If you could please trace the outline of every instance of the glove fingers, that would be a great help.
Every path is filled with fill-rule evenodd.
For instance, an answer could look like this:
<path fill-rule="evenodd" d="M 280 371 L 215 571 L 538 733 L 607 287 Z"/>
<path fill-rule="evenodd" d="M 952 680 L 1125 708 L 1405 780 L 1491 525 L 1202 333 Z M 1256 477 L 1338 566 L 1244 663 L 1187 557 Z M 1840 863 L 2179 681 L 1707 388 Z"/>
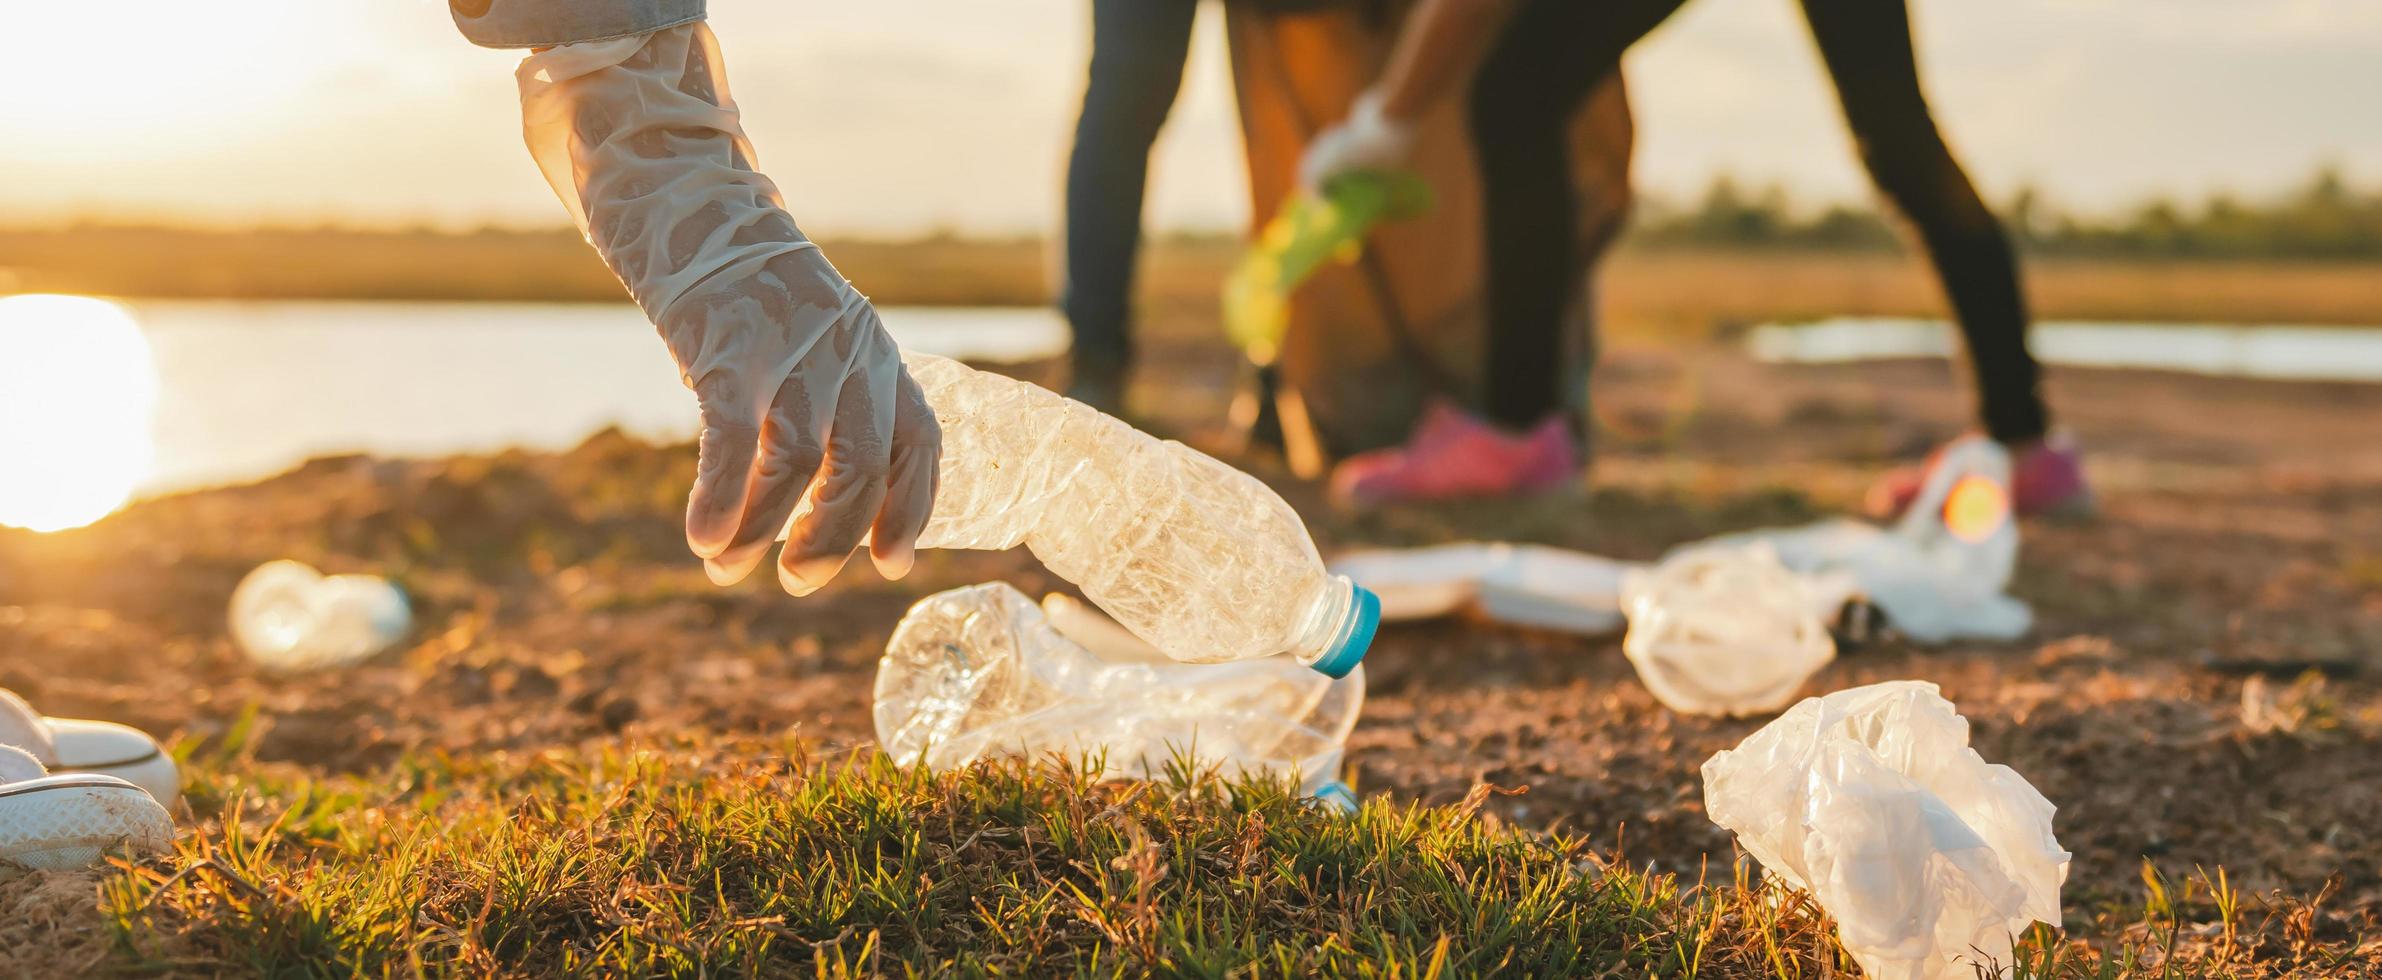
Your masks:
<path fill-rule="evenodd" d="M 759 428 L 744 412 L 743 400 L 718 397 L 724 393 L 698 391 L 703 417 L 696 482 L 690 495 L 686 523 L 687 542 L 694 554 L 708 559 L 720 555 L 733 541 L 740 522 L 760 437 Z"/>
<path fill-rule="evenodd" d="M 848 376 L 837 401 L 836 421 L 828 435 L 826 460 L 807 497 L 808 509 L 790 529 L 779 563 L 781 585 L 792 595 L 807 595 L 832 579 L 848 561 L 883 504 L 890 461 L 893 407 L 891 383 L 872 383 L 865 370 Z"/>
<path fill-rule="evenodd" d="M 814 407 L 818 404 L 811 389 L 816 382 L 799 370 L 783 382 L 760 434 L 760 458 L 752 471 L 744 508 L 731 544 L 716 557 L 706 561 L 706 570 L 715 584 L 728 585 L 742 580 L 763 562 L 780 533 L 784 531 L 798 501 L 820 472 L 826 452 L 826 417 Z"/>
<path fill-rule="evenodd" d="M 939 480 L 940 434 L 938 422 L 919 389 L 904 368 L 899 378 L 890 475 L 885 503 L 876 516 L 870 535 L 872 561 L 882 575 L 891 580 L 905 576 L 914 564 L 916 542 L 930 518 Z"/>

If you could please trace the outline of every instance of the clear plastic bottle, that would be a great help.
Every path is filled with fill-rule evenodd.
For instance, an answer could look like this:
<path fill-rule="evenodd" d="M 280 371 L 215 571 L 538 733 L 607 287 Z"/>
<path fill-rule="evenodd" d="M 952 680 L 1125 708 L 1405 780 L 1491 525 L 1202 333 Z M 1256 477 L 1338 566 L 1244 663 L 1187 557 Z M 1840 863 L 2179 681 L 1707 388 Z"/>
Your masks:
<path fill-rule="evenodd" d="M 1379 602 L 1371 593 L 1327 571 L 1296 511 L 1260 481 L 1178 442 L 1159 440 L 1084 405 L 1032 384 L 975 370 L 945 358 L 913 353 L 904 359 L 937 415 L 943 438 L 938 497 L 921 548 L 1002 550 L 1023 545 L 1118 622 L 1175 660 L 1206 663 L 1257 659 L 1285 653 L 1329 676 L 1344 676 L 1360 662 L 1379 623 Z"/>
<path fill-rule="evenodd" d="M 324 575 L 301 562 L 282 560 L 263 564 L 246 576 L 234 592 L 229 609 L 230 628 L 237 643 L 258 664 L 278 671 L 299 671 L 349 666 L 370 658 L 400 641 L 411 626 L 411 609 L 403 592 L 390 581 L 369 575 Z"/>
<path fill-rule="evenodd" d="M 1345 807 L 1354 799 L 1337 779 L 1343 747 L 1363 705 L 1362 668 L 1343 678 L 1326 678 L 1286 656 L 1202 665 L 1177 662 L 1134 640 L 1098 615 L 1057 596 L 1047 602 L 1051 615 L 1009 585 L 994 582 L 937 593 L 915 604 L 896 629 L 878 669 L 873 713 L 880 744 L 895 760 L 941 771 L 996 757 L 1104 759 L 1106 778 L 1160 778 L 1180 761 L 1230 777 L 1257 775 L 1294 780 L 1302 792 Z"/>

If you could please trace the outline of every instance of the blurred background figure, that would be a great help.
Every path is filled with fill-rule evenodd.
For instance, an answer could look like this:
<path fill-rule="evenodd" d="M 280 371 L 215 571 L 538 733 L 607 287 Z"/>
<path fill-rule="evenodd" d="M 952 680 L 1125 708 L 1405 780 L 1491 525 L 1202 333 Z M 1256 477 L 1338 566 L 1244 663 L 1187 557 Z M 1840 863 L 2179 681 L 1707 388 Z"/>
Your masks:
<path fill-rule="evenodd" d="M 1064 286 L 1060 302 L 1072 331 L 1069 395 L 1111 414 L 1121 410 L 1133 352 L 1132 300 L 1150 152 L 1176 98 L 1191 43 L 1197 0 L 1092 0 L 1092 53 L 1066 177 Z"/>
<path fill-rule="evenodd" d="M 1425 0 L 1412 15 L 1386 73 L 1342 124 L 1318 136 L 1301 171 L 1312 185 L 1358 170 L 1396 166 L 1410 146 L 1414 119 L 1471 78 L 1470 118 L 1485 198 L 1489 386 L 1480 416 L 1443 406 L 1427 414 L 1405 446 L 1355 456 L 1341 465 L 1334 488 L 1354 500 L 1383 501 L 1534 492 L 1566 483 L 1577 469 L 1576 442 L 1560 409 L 1564 313 L 1588 264 L 1574 223 L 1547 218 L 1575 211 L 1566 131 L 1583 98 L 1618 67 L 1623 53 L 1682 6 L 1685 0 L 1628 0 L 1596 4 L 1560 0 Z M 2028 513 L 2086 509 L 2090 500 L 2073 445 L 2052 439 L 2037 365 L 2027 346 L 2027 319 L 2011 244 L 1941 137 L 1921 91 L 1905 0 L 1804 0 L 1803 10 L 1871 180 L 1917 228 L 1966 341 L 1984 430 L 2015 452 L 2015 503 Z M 1873 509 L 1892 513 L 1908 505 L 1923 477 L 1924 466 L 1889 476 L 1870 496 Z"/>

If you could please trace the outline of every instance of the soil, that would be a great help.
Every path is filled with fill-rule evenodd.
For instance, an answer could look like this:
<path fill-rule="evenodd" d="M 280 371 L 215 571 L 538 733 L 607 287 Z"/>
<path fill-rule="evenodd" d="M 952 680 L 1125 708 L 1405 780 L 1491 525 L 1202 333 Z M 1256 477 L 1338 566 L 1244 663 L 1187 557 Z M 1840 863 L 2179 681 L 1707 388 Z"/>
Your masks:
<path fill-rule="evenodd" d="M 413 752 L 516 753 L 694 729 L 727 734 L 801 732 L 834 751 L 872 744 L 868 702 L 876 658 L 899 615 L 922 594 L 1000 577 L 1033 594 L 1064 587 L 1022 554 L 928 553 L 907 581 L 883 583 L 859 560 L 826 592 L 794 601 L 765 576 L 715 589 L 683 546 L 680 518 L 693 452 L 606 433 L 569 452 L 420 461 L 326 458 L 264 482 L 147 501 L 86 530 L 47 535 L 0 530 L 0 683 L 53 714 L 110 718 L 189 739 L 222 737 L 254 709 L 256 759 L 327 772 L 372 770 Z M 1919 649 L 1888 640 L 1846 652 L 1809 691 L 1908 677 L 1937 681 L 1971 720 L 1978 751 L 2019 771 L 2059 806 L 2058 836 L 2077 856 L 2067 895 L 2072 914 L 2140 906 L 2145 858 L 2174 878 L 2222 865 L 2239 888 L 2329 895 L 2329 909 L 2382 909 L 2382 525 L 2382 388 L 2064 370 L 2053 378 L 2055 406 L 2086 443 L 2101 515 L 2090 522 L 2029 522 L 2017 593 L 2034 604 L 2039 625 L 2023 643 Z M 1716 349 L 1614 351 L 1600 375 L 1596 468 L 1587 489 L 1524 503 L 1349 513 L 1263 459 L 1233 454 L 1309 513 L 1324 549 L 1484 538 L 1540 541 L 1634 560 L 1715 533 L 1854 511 L 1868 481 L 1960 430 L 1969 395 L 1943 363 L 1771 368 Z M 1724 875 L 1732 844 L 1703 816 L 1698 765 L 1760 724 L 1674 715 L 1651 700 L 1610 637 L 1584 638 L 1461 621 L 1386 627 L 1368 663 L 1371 697 L 1348 756 L 1362 793 L 1450 804 L 1480 781 L 1528 791 L 1489 804 L 1509 821 L 1590 833 L 1637 864 Z M 225 634 L 225 600 L 248 569 L 287 556 L 333 571 L 392 575 L 415 599 L 418 625 L 404 647 L 346 671 L 280 678 L 252 668 Z M 1226 366 L 1190 358 L 1143 389 L 1157 425 L 1222 451 L 1199 421 L 1219 417 Z"/>

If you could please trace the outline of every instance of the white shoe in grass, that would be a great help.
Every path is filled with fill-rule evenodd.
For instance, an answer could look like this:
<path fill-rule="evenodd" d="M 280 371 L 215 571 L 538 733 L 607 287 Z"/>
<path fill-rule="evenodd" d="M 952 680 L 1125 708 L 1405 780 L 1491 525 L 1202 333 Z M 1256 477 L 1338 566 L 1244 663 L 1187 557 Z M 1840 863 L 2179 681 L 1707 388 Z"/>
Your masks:
<path fill-rule="evenodd" d="M 171 848 L 174 826 L 162 805 L 144 789 L 112 776 L 85 774 L 50 775 L 29 752 L 0 745 L 0 878 L 21 870 L 70 870 L 94 866 L 108 853 L 152 854 Z"/>
<path fill-rule="evenodd" d="M 15 693 L 0 688 L 0 746 L 12 746 L 29 754 L 53 774 L 90 774 L 116 777 L 144 789 L 161 804 L 170 805 L 180 794 L 180 774 L 174 761 L 151 737 L 131 727 L 107 722 L 49 718 L 40 714 Z"/>

